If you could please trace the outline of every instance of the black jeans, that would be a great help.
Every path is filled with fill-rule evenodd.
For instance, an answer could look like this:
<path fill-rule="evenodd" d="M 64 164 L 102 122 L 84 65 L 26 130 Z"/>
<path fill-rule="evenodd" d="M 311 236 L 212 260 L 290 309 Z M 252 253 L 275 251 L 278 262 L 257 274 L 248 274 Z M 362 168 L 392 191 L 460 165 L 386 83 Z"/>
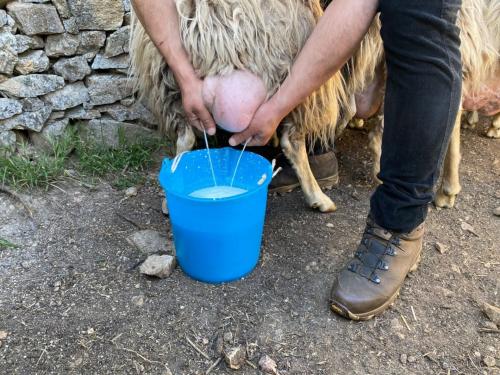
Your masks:
<path fill-rule="evenodd" d="M 438 178 L 442 162 L 445 155 L 461 99 L 461 63 L 459 31 L 455 23 L 461 0 L 381 0 L 379 7 L 382 24 L 381 34 L 384 45 L 387 68 L 387 82 L 384 109 L 385 120 L 382 147 L 380 179 L 382 183 L 371 197 L 371 216 L 376 223 L 389 230 L 404 232 L 409 232 L 425 220 L 429 204 L 434 198 L 433 188 Z"/>

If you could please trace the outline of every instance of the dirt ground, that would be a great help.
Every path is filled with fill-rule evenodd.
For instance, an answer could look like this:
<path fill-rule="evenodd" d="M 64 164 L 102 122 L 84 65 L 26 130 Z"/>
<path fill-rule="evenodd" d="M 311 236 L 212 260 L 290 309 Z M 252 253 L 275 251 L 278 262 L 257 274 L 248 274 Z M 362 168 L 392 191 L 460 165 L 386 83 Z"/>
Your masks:
<path fill-rule="evenodd" d="M 484 126 L 463 132 L 462 192 L 454 210 L 430 210 L 423 260 L 419 269 L 409 277 L 395 306 L 380 317 L 367 322 L 351 322 L 331 313 L 326 302 L 333 277 L 354 250 L 364 225 L 371 188 L 366 132 L 349 130 L 338 143 L 341 177 L 340 186 L 328 192 L 339 208 L 335 214 L 321 214 L 306 208 L 301 191 L 269 198 L 261 260 L 254 272 L 243 280 L 223 285 L 210 285 L 190 280 L 178 267 L 168 279 L 159 280 L 139 275 L 137 264 L 145 257 L 125 239 L 139 227 L 161 231 L 169 239 L 170 225 L 160 209 L 160 191 L 156 183 L 154 169 L 137 196 L 123 201 L 124 194 L 103 182 L 93 189 L 63 180 L 49 191 L 22 195 L 34 211 L 34 220 L 30 220 L 20 207 L 6 195 L 0 194 L 0 236 L 18 244 L 19 248 L 0 251 L 0 330 L 8 333 L 0 343 L 0 374 L 204 374 L 217 359 L 222 341 L 226 348 L 240 344 L 246 347 L 249 361 L 238 371 L 229 369 L 223 360 L 212 369 L 211 374 L 259 374 L 254 368 L 262 355 L 267 354 L 277 362 L 279 374 L 489 374 L 498 373 L 498 368 L 487 368 L 483 361 L 487 355 L 500 363 L 499 335 L 477 305 L 480 300 L 499 305 L 500 218 L 493 215 L 493 210 L 500 205 L 500 141 L 484 138 Z M 435 241 L 443 242 L 447 250 L 443 255 L 434 248 Z M 476 234 L 462 230 L 463 222 L 472 225 Z M 195 350 L 188 339 L 198 347 L 203 354 Z"/>

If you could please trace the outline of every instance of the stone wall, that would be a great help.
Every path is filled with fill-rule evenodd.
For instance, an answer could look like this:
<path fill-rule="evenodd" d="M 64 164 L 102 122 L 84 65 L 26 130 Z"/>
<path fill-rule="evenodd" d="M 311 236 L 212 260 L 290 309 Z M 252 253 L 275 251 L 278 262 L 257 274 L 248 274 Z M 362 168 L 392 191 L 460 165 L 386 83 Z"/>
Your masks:
<path fill-rule="evenodd" d="M 16 141 L 29 139 L 36 147 L 44 145 L 48 136 L 57 138 L 71 123 L 78 123 L 84 128 L 95 133 L 117 134 L 120 127 L 124 127 L 134 134 L 155 126 L 155 118 L 141 103 L 135 100 L 127 73 L 129 64 L 128 47 L 130 16 L 130 0 L 28 0 L 10 1 L 0 0 L 0 42 L 0 147 L 16 148 Z"/>

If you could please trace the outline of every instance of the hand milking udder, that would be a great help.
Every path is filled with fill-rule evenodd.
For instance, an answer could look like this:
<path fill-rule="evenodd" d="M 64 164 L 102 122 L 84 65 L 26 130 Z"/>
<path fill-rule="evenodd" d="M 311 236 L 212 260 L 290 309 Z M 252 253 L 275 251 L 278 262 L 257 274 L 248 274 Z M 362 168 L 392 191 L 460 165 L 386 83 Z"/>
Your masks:
<path fill-rule="evenodd" d="M 265 86 L 261 78 L 248 71 L 242 70 L 236 70 L 226 75 L 209 76 L 204 79 L 203 88 L 203 99 L 207 107 L 210 111 L 217 125 L 226 130 L 233 133 L 241 132 L 247 128 L 260 105 L 265 101 L 267 94 Z"/>

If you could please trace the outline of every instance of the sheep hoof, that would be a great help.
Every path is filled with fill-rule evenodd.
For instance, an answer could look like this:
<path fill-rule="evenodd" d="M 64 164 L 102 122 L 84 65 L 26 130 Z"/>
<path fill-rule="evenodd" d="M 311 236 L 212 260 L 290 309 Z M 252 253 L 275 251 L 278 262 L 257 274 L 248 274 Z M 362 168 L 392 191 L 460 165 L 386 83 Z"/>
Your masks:
<path fill-rule="evenodd" d="M 318 209 L 321 212 L 326 213 L 333 212 L 337 210 L 337 208 L 334 202 L 327 196 L 323 193 L 321 191 L 321 195 L 318 194 L 316 198 L 311 200 L 310 207 L 314 209 Z"/>
<path fill-rule="evenodd" d="M 469 113 L 466 120 L 463 124 L 463 128 L 472 129 L 474 129 L 479 121 L 479 116 L 477 111 L 473 111 Z"/>
<path fill-rule="evenodd" d="M 486 134 L 487 137 L 492 138 L 496 138 L 496 139 L 500 138 L 500 128 L 497 128 L 493 126 L 491 126 L 488 130 Z"/>
<path fill-rule="evenodd" d="M 457 194 L 446 194 L 441 188 L 436 195 L 434 202 L 435 206 L 441 208 L 453 208 L 454 206 Z"/>
<path fill-rule="evenodd" d="M 363 119 L 355 118 L 349 122 L 349 128 L 356 129 L 362 129 L 364 126 L 364 121 Z"/>

